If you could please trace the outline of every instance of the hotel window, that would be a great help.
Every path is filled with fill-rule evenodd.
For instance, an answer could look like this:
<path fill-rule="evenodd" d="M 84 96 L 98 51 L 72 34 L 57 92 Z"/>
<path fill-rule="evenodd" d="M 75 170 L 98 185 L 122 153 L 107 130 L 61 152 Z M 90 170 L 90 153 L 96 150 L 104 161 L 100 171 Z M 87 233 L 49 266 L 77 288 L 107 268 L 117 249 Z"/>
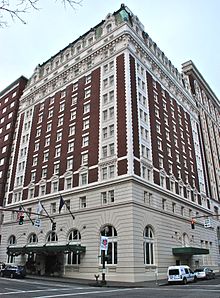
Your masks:
<path fill-rule="evenodd" d="M 47 168 L 43 168 L 42 171 L 42 178 L 46 178 L 47 174 Z"/>
<path fill-rule="evenodd" d="M 102 179 L 105 180 L 107 179 L 107 167 L 103 167 L 102 170 Z"/>
<path fill-rule="evenodd" d="M 89 119 L 84 119 L 83 122 L 83 130 L 89 129 Z"/>
<path fill-rule="evenodd" d="M 59 117 L 61 118 L 58 118 L 58 126 L 62 126 L 63 125 L 63 121 L 64 121 L 63 117 Z"/>
<path fill-rule="evenodd" d="M 114 107 L 110 107 L 112 108 L 109 108 L 109 117 L 111 120 L 114 116 Z"/>
<path fill-rule="evenodd" d="M 161 133 L 161 127 L 159 123 L 156 123 L 156 129 L 157 133 Z"/>
<path fill-rule="evenodd" d="M 160 118 L 160 115 L 159 108 L 155 107 L 155 113 L 156 117 Z"/>
<path fill-rule="evenodd" d="M 53 181 L 52 184 L 52 193 L 58 192 L 58 181 Z"/>
<path fill-rule="evenodd" d="M 100 234 L 102 235 L 100 236 L 104 236 L 108 237 L 108 246 L 107 255 L 109 256 L 107 262 L 107 264 L 113 264 L 111 265 L 117 264 L 117 257 L 118 253 L 117 252 L 117 233 L 116 229 L 112 226 L 104 226 Z"/>
<path fill-rule="evenodd" d="M 50 97 L 50 102 L 49 103 L 50 105 L 54 103 L 54 97 L 52 97 L 51 99 Z"/>
<path fill-rule="evenodd" d="M 103 104 L 106 104 L 108 101 L 108 94 L 107 93 L 103 95 Z"/>
<path fill-rule="evenodd" d="M 107 137 L 107 127 L 106 127 L 102 129 L 102 133 L 103 139 L 106 139 Z"/>
<path fill-rule="evenodd" d="M 102 147 L 102 155 L 103 159 L 105 157 L 107 157 L 107 145 L 106 145 Z"/>
<path fill-rule="evenodd" d="M 164 121 L 166 126 L 167 125 L 168 127 L 169 123 L 168 118 L 165 114 L 164 116 Z"/>
<path fill-rule="evenodd" d="M 35 172 L 31 172 L 31 181 L 34 182 L 36 177 L 36 172 L 34 171 Z"/>
<path fill-rule="evenodd" d="M 59 112 L 60 112 L 64 111 L 65 105 L 65 103 L 61 103 L 60 106 Z"/>
<path fill-rule="evenodd" d="M 181 206 L 181 215 L 184 216 L 184 208 L 185 207 Z"/>
<path fill-rule="evenodd" d="M 64 90 L 62 91 L 61 92 L 61 98 L 65 97 L 66 93 L 66 91 Z"/>
<path fill-rule="evenodd" d="M 151 265 L 155 263 L 154 260 L 154 234 L 152 228 L 148 226 L 147 225 L 145 229 L 144 230 L 143 237 L 143 241 L 144 259 L 144 264 L 147 265 Z"/>
<path fill-rule="evenodd" d="M 173 171 L 173 167 L 172 163 L 168 163 L 169 173 L 170 175 Z"/>
<path fill-rule="evenodd" d="M 162 173 L 160 176 L 160 186 L 164 188 L 166 187 L 166 178 Z"/>
<path fill-rule="evenodd" d="M 102 192 L 101 195 L 101 203 L 103 204 L 107 204 L 108 200 L 107 202 L 107 192 Z"/>
<path fill-rule="evenodd" d="M 55 214 L 56 212 L 56 203 L 51 203 L 51 214 Z"/>
<path fill-rule="evenodd" d="M 36 137 L 39 137 L 41 133 L 41 128 L 38 128 L 36 131 Z"/>
<path fill-rule="evenodd" d="M 167 140 L 170 141 L 170 133 L 167 131 L 165 131 L 166 137 Z"/>
<path fill-rule="evenodd" d="M 32 189 L 29 189 L 28 198 L 30 199 L 34 198 L 34 188 L 30 188 Z"/>
<path fill-rule="evenodd" d="M 2 153 L 5 153 L 7 149 L 7 146 L 3 146 L 5 147 L 2 147 Z"/>
<path fill-rule="evenodd" d="M 113 156 L 115 152 L 114 151 L 114 143 L 110 144 L 109 145 L 109 155 L 112 156 Z"/>
<path fill-rule="evenodd" d="M 172 157 L 172 152 L 170 147 L 167 147 L 168 156 L 171 157 Z"/>
<path fill-rule="evenodd" d="M 77 96 L 75 95 L 73 96 L 72 97 L 72 101 L 71 105 L 75 105 L 77 102 Z"/>
<path fill-rule="evenodd" d="M 158 95 L 155 93 L 153 93 L 153 97 L 156 103 L 157 102 L 158 104 Z"/>
<path fill-rule="evenodd" d="M 32 165 L 35 166 L 37 165 L 37 156 L 32 158 L 34 159 L 33 160 Z"/>
<path fill-rule="evenodd" d="M 48 114 L 48 118 L 52 117 L 53 115 L 53 110 L 51 110 L 53 109 L 49 110 Z"/>
<path fill-rule="evenodd" d="M 46 186 L 45 185 L 41 185 L 40 188 L 40 195 L 43 196 L 46 194 Z"/>
<path fill-rule="evenodd" d="M 72 141 L 68 143 L 68 152 L 73 152 L 74 148 L 74 142 Z"/>
<path fill-rule="evenodd" d="M 103 80 L 103 88 L 107 88 L 108 84 L 108 79 L 107 78 Z"/>
<path fill-rule="evenodd" d="M 69 136 L 75 135 L 75 126 L 70 126 L 69 129 Z"/>
<path fill-rule="evenodd" d="M 86 76 L 85 84 L 87 84 L 91 82 L 91 75 L 87 75 L 89 76 Z"/>
<path fill-rule="evenodd" d="M 61 147 L 56 147 L 55 150 L 55 158 L 60 156 L 61 152 Z"/>
<path fill-rule="evenodd" d="M 88 174 L 87 173 L 83 173 L 80 175 L 81 179 L 81 185 L 87 185 L 88 183 Z"/>
<path fill-rule="evenodd" d="M 81 164 L 83 165 L 87 165 L 88 163 L 88 153 L 82 153 L 81 158 Z"/>
<path fill-rule="evenodd" d="M 114 75 L 113 75 L 109 77 L 109 86 L 113 86 L 114 82 Z"/>
<path fill-rule="evenodd" d="M 179 164 L 180 160 L 180 154 L 178 153 L 176 153 L 176 160 Z"/>
<path fill-rule="evenodd" d="M 172 180 L 170 180 L 170 190 L 171 192 L 175 192 L 175 182 Z"/>
<path fill-rule="evenodd" d="M 82 140 L 82 147 L 85 147 L 89 145 L 89 136 L 87 135 L 83 137 Z"/>
<path fill-rule="evenodd" d="M 38 124 L 42 122 L 43 116 L 42 115 L 38 117 Z"/>
<path fill-rule="evenodd" d="M 62 137 L 62 132 L 60 131 L 61 132 L 57 132 L 56 139 L 56 141 L 61 141 Z"/>
<path fill-rule="evenodd" d="M 10 119 L 12 117 L 13 113 L 14 112 L 12 112 L 8 114 L 8 119 Z"/>
<path fill-rule="evenodd" d="M 158 149 L 162 151 L 162 141 L 158 139 Z"/>
<path fill-rule="evenodd" d="M 90 104 L 88 103 L 86 104 L 84 104 L 84 111 L 83 109 L 84 114 L 91 112 L 90 111 Z"/>
<path fill-rule="evenodd" d="M 106 121 L 107 119 L 107 114 L 108 116 L 107 111 L 108 110 L 104 110 L 103 113 L 103 120 Z"/>
<path fill-rule="evenodd" d="M 72 111 L 71 111 L 70 115 L 70 119 L 71 121 L 75 119 L 76 119 L 76 110 Z"/>
<path fill-rule="evenodd" d="M 84 98 L 87 98 L 91 96 L 91 89 L 87 89 L 85 90 L 85 94 Z"/>
<path fill-rule="evenodd" d="M 114 101 L 114 91 L 110 91 L 109 94 L 109 100 L 110 102 Z"/>
<path fill-rule="evenodd" d="M 57 164 L 54 164 L 54 172 L 53 170 L 54 174 L 59 175 L 59 163 L 55 163 Z"/>
<path fill-rule="evenodd" d="M 11 123 L 8 123 L 6 126 L 6 130 L 10 129 L 11 125 Z"/>
<path fill-rule="evenodd" d="M 52 127 L 52 123 L 48 123 L 47 126 L 47 132 L 51 131 Z"/>
<path fill-rule="evenodd" d="M 114 178 L 115 174 L 115 166 L 114 165 L 110 165 L 109 168 L 109 178 Z"/>
<path fill-rule="evenodd" d="M 46 137 L 45 140 L 45 146 L 49 146 L 50 144 L 50 137 Z M 38 144 L 39 146 L 39 143 L 35 144 L 37 145 Z M 36 150 L 35 149 L 35 151 L 36 151 Z"/>
<path fill-rule="evenodd" d="M 159 157 L 159 167 L 160 169 L 164 167 L 163 158 L 161 157 Z"/>
<path fill-rule="evenodd" d="M 176 203 L 172 202 L 172 212 L 175 213 L 176 211 Z"/>
<path fill-rule="evenodd" d="M 67 167 L 66 165 L 67 170 L 72 170 L 73 168 L 73 159 L 67 159 Z"/>
<path fill-rule="evenodd" d="M 3 123 L 5 119 L 3 116 L 0 121 L 0 123 Z"/>
<path fill-rule="evenodd" d="M 164 210 L 168 209 L 166 208 L 167 204 L 167 200 L 163 198 L 162 199 L 162 209 Z"/>
<path fill-rule="evenodd" d="M 177 148 L 178 146 L 178 140 L 175 136 L 174 138 L 174 144 Z"/>
<path fill-rule="evenodd" d="M 110 136 L 114 136 L 114 124 L 113 124 L 109 126 L 109 134 Z"/>
<path fill-rule="evenodd" d="M 86 208 L 87 205 L 86 196 L 82 196 L 84 197 L 80 197 L 79 200 L 80 205 L 80 209 Z"/>
<path fill-rule="evenodd" d="M 181 185 L 179 185 L 179 195 L 182 196 L 183 196 L 183 186 Z"/>
<path fill-rule="evenodd" d="M 65 189 L 71 189 L 72 187 L 72 177 L 67 177 L 65 180 Z"/>

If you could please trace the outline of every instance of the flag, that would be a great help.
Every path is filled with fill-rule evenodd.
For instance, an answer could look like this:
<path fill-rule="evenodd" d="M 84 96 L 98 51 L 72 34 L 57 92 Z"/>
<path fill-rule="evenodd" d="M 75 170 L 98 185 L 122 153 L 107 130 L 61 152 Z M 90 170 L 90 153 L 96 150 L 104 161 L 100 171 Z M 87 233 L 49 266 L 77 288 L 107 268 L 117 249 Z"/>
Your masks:
<path fill-rule="evenodd" d="M 40 215 L 43 209 L 41 202 L 39 200 L 37 207 L 36 212 L 39 216 Z"/>
<path fill-rule="evenodd" d="M 60 198 L 59 209 L 59 213 L 60 213 L 63 206 L 64 206 L 65 202 L 60 194 Z"/>

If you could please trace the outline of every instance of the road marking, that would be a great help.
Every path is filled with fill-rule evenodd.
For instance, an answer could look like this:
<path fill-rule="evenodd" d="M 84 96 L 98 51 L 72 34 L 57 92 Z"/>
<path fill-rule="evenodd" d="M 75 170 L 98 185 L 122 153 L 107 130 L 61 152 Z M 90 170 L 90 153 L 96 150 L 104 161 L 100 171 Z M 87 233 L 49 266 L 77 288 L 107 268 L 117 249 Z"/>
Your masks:
<path fill-rule="evenodd" d="M 78 295 L 77 296 L 81 295 L 96 294 L 110 293 L 117 292 L 122 292 L 134 290 L 136 288 L 126 288 L 124 289 L 120 289 L 108 290 L 92 291 L 87 292 L 75 293 L 62 294 L 62 298 L 64 296 L 74 296 Z M 56 295 L 40 296 L 32 297 L 35 298 L 45 298 L 60 297 L 60 294 Z M 142 290 L 144 289 L 142 288 L 141 288 Z"/>
<path fill-rule="evenodd" d="M 0 296 L 5 295 L 15 294 L 24 293 L 35 293 L 40 292 L 51 291 L 49 292 L 58 291 L 68 291 L 73 289 L 72 287 L 69 287 L 65 288 L 47 288 L 36 290 L 24 290 L 8 289 L 12 291 L 11 292 L 1 293 L 0 292 Z"/>

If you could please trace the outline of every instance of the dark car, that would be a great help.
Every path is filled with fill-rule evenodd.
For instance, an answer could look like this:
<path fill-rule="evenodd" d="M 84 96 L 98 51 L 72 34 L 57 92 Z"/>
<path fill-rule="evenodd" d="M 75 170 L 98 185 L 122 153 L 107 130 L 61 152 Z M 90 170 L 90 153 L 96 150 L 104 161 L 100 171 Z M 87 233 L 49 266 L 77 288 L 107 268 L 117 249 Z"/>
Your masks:
<path fill-rule="evenodd" d="M 212 269 L 205 267 L 203 268 L 199 268 L 194 271 L 194 272 L 196 275 L 198 279 L 213 279 L 215 278 L 215 274 Z"/>
<path fill-rule="evenodd" d="M 18 265 L 6 265 L 3 269 L 2 268 L 0 273 L 2 277 L 8 277 L 13 278 L 15 277 L 20 278 L 24 278 L 26 275 L 26 270 L 24 266 Z"/>

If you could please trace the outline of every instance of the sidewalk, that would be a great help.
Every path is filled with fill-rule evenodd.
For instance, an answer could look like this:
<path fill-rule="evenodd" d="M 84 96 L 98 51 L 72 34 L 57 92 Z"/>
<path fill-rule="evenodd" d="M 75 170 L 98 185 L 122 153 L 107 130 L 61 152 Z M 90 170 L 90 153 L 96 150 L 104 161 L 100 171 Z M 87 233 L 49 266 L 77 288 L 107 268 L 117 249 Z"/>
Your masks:
<path fill-rule="evenodd" d="M 35 275 L 27 275 L 26 278 L 31 279 L 46 281 L 54 282 L 69 283 L 92 286 L 98 286 L 98 287 L 102 286 L 99 279 L 99 283 L 97 284 L 95 280 L 81 279 L 72 278 L 58 277 L 41 276 Z M 107 280 L 105 287 L 127 288 L 149 288 L 163 286 L 167 285 L 167 280 L 158 280 L 157 283 L 154 279 L 153 281 L 137 282 L 132 283 L 130 282 L 125 282 L 109 281 Z"/>

